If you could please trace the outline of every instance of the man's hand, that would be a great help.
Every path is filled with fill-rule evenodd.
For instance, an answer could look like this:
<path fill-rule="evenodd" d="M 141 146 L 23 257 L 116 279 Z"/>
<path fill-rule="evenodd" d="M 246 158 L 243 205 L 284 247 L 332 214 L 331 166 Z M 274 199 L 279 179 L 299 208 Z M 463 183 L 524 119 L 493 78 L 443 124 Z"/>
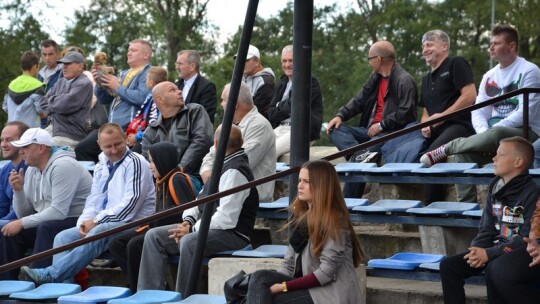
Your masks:
<path fill-rule="evenodd" d="M 443 114 L 439 113 L 434 113 L 433 115 L 429 116 L 428 122 L 430 120 L 432 120 L 443 116 Z M 433 124 L 432 127 L 437 127 L 443 124 L 445 122 L 438 122 L 440 123 Z"/>
<path fill-rule="evenodd" d="M 330 134 L 334 128 L 339 128 L 342 123 L 342 119 L 338 116 L 336 116 L 328 123 L 327 130 L 327 134 Z"/>
<path fill-rule="evenodd" d="M 97 225 L 95 223 L 94 225 L 93 219 L 88 219 L 90 220 L 85 220 L 80 226 L 79 232 L 82 238 L 86 237 L 87 233 L 91 230 Z"/>
<path fill-rule="evenodd" d="M 18 234 L 23 230 L 22 219 L 18 219 L 12 221 L 8 223 L 3 227 L 1 231 L 4 236 L 10 237 L 14 236 Z"/>
<path fill-rule="evenodd" d="M 169 234 L 169 238 L 174 238 L 177 244 L 179 241 L 184 235 L 189 234 L 190 226 L 189 222 L 184 221 L 184 222 L 177 224 L 177 228 L 170 229 L 168 230 Z"/>
<path fill-rule="evenodd" d="M 367 133 L 369 137 L 373 137 L 381 133 L 382 131 L 380 129 L 380 123 L 374 123 L 376 124 L 372 124 L 368 130 L 368 133 Z"/>
<path fill-rule="evenodd" d="M 203 184 L 206 184 L 210 178 L 211 176 L 211 172 L 212 171 L 208 170 L 201 173 L 201 178 L 203 182 Z"/>
<path fill-rule="evenodd" d="M 485 266 L 488 261 L 487 251 L 483 248 L 477 247 L 471 247 L 467 250 L 470 252 L 463 257 L 472 268 L 481 268 Z"/>
<path fill-rule="evenodd" d="M 118 78 L 115 76 L 108 74 L 103 73 L 101 76 L 101 80 L 102 86 L 111 89 L 112 91 L 116 91 L 116 89 L 120 86 L 120 82 Z"/>
<path fill-rule="evenodd" d="M 529 267 L 534 267 L 532 266 L 540 265 L 540 245 L 536 240 L 525 237 L 523 240 L 527 243 L 527 251 L 532 258 L 532 262 L 529 265 Z"/>
<path fill-rule="evenodd" d="M 126 142 L 129 147 L 134 147 L 137 142 L 136 138 L 135 140 L 135 135 L 133 134 L 131 134 L 127 136 L 126 141 Z"/>
<path fill-rule="evenodd" d="M 18 173 L 16 170 L 12 170 L 8 178 L 13 191 L 18 192 L 23 190 L 24 180 L 24 170 L 21 168 Z"/>
<path fill-rule="evenodd" d="M 425 138 L 430 138 L 431 136 L 431 127 L 426 127 L 421 129 L 422 136 Z"/>

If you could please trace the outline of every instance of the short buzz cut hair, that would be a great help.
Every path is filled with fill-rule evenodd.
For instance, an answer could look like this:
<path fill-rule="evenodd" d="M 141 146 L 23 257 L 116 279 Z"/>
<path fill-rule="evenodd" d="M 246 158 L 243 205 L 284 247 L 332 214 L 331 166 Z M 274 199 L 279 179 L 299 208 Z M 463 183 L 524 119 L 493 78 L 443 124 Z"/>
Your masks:
<path fill-rule="evenodd" d="M 194 50 L 183 50 L 179 52 L 178 51 L 177 56 L 179 56 L 185 54 L 187 54 L 187 62 L 191 64 L 195 64 L 195 65 L 197 72 L 199 71 L 201 62 L 201 58 L 199 52 L 198 52 Z"/>
<path fill-rule="evenodd" d="M 422 44 L 426 41 L 432 41 L 437 39 L 447 44 L 448 48 L 449 49 L 450 49 L 451 43 L 450 39 L 447 33 L 441 30 L 437 29 L 426 32 L 422 37 Z"/>
<path fill-rule="evenodd" d="M 98 141 L 100 138 L 102 133 L 103 134 L 112 134 L 116 132 L 117 132 L 123 136 L 125 139 L 125 134 L 123 129 L 116 123 L 105 123 L 99 128 L 98 133 Z"/>
<path fill-rule="evenodd" d="M 142 39 L 135 39 L 129 42 L 129 44 L 132 44 L 137 43 L 141 44 L 147 48 L 147 52 L 148 52 L 151 58 L 152 54 L 152 46 L 150 42 L 146 40 Z"/>
<path fill-rule="evenodd" d="M 534 160 L 534 150 L 533 146 L 529 141 L 524 138 L 520 136 L 512 136 L 514 137 L 505 138 L 500 140 L 499 144 L 506 143 L 510 143 L 514 145 L 514 154 L 516 154 L 523 157 L 524 165 L 526 169 L 530 168 Z"/>
<path fill-rule="evenodd" d="M 39 65 L 39 61 L 40 59 L 34 52 L 30 51 L 25 51 L 21 57 L 21 67 L 23 71 L 30 71 L 35 65 Z"/>
<path fill-rule="evenodd" d="M 149 68 L 147 75 L 147 77 L 153 81 L 154 81 L 155 85 L 156 85 L 162 82 L 167 81 L 168 75 L 168 74 L 167 70 L 162 67 L 158 66 L 153 66 Z"/>
<path fill-rule="evenodd" d="M 516 46 L 516 53 L 518 50 L 519 38 L 519 34 L 517 29 L 511 25 L 509 24 L 499 24 L 494 27 L 491 31 L 491 36 L 503 35 L 506 42 L 508 43 L 515 42 Z"/>
<path fill-rule="evenodd" d="M 42 41 L 41 40 L 40 47 L 43 48 L 54 47 L 55 51 L 57 52 L 59 51 L 59 47 L 55 40 L 50 39 L 46 39 Z"/>
<path fill-rule="evenodd" d="M 241 81 L 240 85 L 238 99 L 237 98 L 238 103 L 240 103 L 253 106 L 254 105 L 253 98 L 250 92 L 248 85 Z M 225 89 L 229 90 L 229 94 L 230 93 L 230 89 L 231 83 L 227 83 L 224 87 L 224 91 Z"/>

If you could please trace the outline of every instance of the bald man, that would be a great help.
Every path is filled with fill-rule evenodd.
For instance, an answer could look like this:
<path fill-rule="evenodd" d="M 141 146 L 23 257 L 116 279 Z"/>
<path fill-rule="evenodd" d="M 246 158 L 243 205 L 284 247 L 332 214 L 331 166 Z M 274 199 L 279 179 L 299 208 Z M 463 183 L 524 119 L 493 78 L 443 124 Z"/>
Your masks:
<path fill-rule="evenodd" d="M 275 173 L 276 150 L 275 145 L 275 136 L 272 128 L 268 120 L 262 115 L 258 111 L 255 105 L 248 87 L 245 83 L 241 82 L 236 107 L 234 111 L 233 123 L 237 125 L 242 131 L 245 152 L 248 156 L 250 166 L 256 180 Z M 200 171 L 203 181 L 206 182 L 211 175 L 214 162 L 216 149 L 212 147 L 203 160 Z M 274 180 L 258 186 L 257 188 L 261 202 L 266 202 L 271 201 L 274 190 Z M 225 111 L 230 89 L 230 84 L 226 84 L 221 95 L 222 100 L 221 105 Z"/>
<path fill-rule="evenodd" d="M 168 141 L 173 143 L 177 147 L 179 154 L 179 162 L 178 166 L 184 169 L 184 172 L 198 177 L 200 168 L 203 158 L 209 150 L 212 145 L 213 127 L 204 107 L 195 103 L 185 104 L 182 95 L 182 93 L 174 83 L 166 81 L 155 86 L 152 91 L 154 102 L 161 114 L 159 119 L 149 124 L 144 133 L 142 143 L 142 154 L 148 159 L 148 149 L 152 144 L 163 141 Z"/>
<path fill-rule="evenodd" d="M 168 265 L 168 255 L 180 255 L 177 273 L 176 291 L 184 295 L 189 271 L 191 265 L 199 228 L 202 206 L 197 206 L 183 212 L 183 223 L 154 228 L 148 231 L 145 237 L 137 290 L 144 290 L 148 289 L 161 290 L 165 288 L 166 280 L 165 276 Z M 256 188 L 251 188 L 230 195 L 220 199 L 212 216 L 204 253 L 205 256 L 210 256 L 225 250 L 238 250 L 248 245 L 253 231 L 259 200 Z M 243 143 L 241 129 L 233 124 L 231 130 L 218 188 L 220 192 L 242 185 L 254 180 L 253 174 L 250 168 L 247 154 L 242 147 Z M 214 141 L 214 146 L 217 150 L 220 128 L 217 129 Z M 205 187 L 202 192 L 202 196 L 207 195 L 208 189 Z"/>
<path fill-rule="evenodd" d="M 417 85 L 413 77 L 395 62 L 396 53 L 392 44 L 387 41 L 378 41 L 370 47 L 367 60 L 373 71 L 371 75 L 359 93 L 344 106 L 339 109 L 338 113 L 328 124 L 327 132 L 338 149 L 343 150 L 368 141 L 377 136 L 382 136 L 386 134 L 403 128 L 410 123 L 416 122 L 417 116 Z M 372 162 L 380 153 L 381 144 L 355 153 L 349 160 L 357 162 Z M 349 126 L 341 123 L 349 120 L 361 113 L 359 127 Z M 357 189 L 360 193 L 350 196 L 355 197 L 363 195 L 363 186 L 362 189 Z"/>

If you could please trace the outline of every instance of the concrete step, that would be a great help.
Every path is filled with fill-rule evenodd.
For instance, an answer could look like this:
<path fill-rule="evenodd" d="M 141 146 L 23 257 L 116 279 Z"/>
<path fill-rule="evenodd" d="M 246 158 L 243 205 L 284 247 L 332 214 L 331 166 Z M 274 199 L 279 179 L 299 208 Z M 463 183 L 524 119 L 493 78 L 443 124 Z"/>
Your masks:
<path fill-rule="evenodd" d="M 440 282 L 410 280 L 394 279 L 367 276 L 367 303 L 372 304 L 386 304 L 390 303 L 409 304 L 443 304 L 442 289 Z M 467 300 L 467 304 L 487 304 L 486 286 L 472 285 L 466 284 L 465 289 Z"/>

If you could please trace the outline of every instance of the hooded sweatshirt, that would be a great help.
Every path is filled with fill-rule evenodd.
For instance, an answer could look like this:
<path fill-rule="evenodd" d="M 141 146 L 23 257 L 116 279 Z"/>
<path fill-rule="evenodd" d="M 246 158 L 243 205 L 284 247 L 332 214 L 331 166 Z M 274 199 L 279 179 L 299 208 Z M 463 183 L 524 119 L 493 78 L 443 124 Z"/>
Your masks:
<path fill-rule="evenodd" d="M 268 117 L 268 111 L 269 105 L 272 100 L 274 94 L 275 88 L 275 76 L 271 68 L 264 68 L 264 69 L 251 76 L 243 77 L 243 81 L 248 85 L 251 94 L 253 98 L 253 101 L 258 110 L 264 117 Z"/>
<path fill-rule="evenodd" d="M 511 251 L 515 248 L 524 245 L 523 238 L 528 236 L 531 226 L 531 220 L 537 200 L 540 195 L 539 189 L 529 174 L 524 174 L 513 177 L 506 185 L 499 182 L 503 180 L 499 177 L 496 177 L 489 186 L 489 190 L 485 208 L 482 215 L 478 234 L 472 242 L 472 246 L 485 248 L 489 259 L 491 260 Z"/>
<path fill-rule="evenodd" d="M 40 81 L 29 75 L 20 75 L 9 84 L 3 103 L 3 110 L 8 113 L 8 121 L 19 121 L 23 122 L 31 127 L 39 127 L 39 123 L 38 114 L 42 112 L 40 105 L 41 96 L 45 95 L 45 85 Z"/>
<path fill-rule="evenodd" d="M 54 148 L 43 172 L 42 173 L 37 167 L 29 166 L 25 174 L 24 191 L 14 191 L 13 202 L 13 206 L 18 218 L 22 218 L 22 224 L 25 229 L 36 227 L 43 222 L 53 220 L 62 220 L 68 217 L 78 217 L 81 213 L 84 207 L 86 198 L 90 193 L 92 185 L 92 177 L 87 170 L 76 161 L 74 153 Z"/>

